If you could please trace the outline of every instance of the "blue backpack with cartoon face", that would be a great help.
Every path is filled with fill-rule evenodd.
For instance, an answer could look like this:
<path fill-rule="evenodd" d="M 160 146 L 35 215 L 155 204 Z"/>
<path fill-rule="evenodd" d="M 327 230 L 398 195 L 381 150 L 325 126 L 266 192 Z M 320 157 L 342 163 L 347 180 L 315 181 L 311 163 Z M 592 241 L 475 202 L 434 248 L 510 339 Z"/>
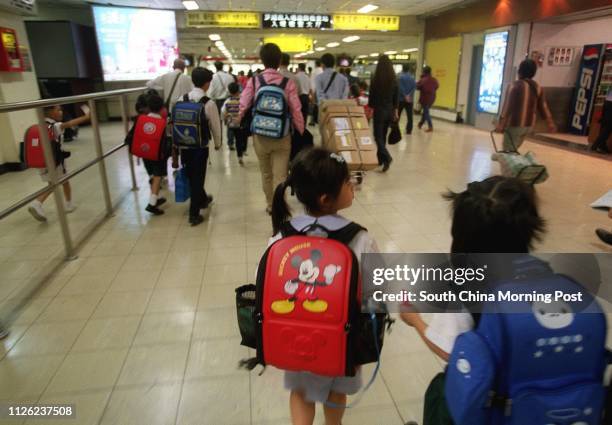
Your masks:
<path fill-rule="evenodd" d="M 516 301 L 498 301 L 485 305 L 476 329 L 458 336 L 450 357 L 446 373 L 445 394 L 448 407 L 455 425 L 600 425 L 606 391 L 603 382 L 609 356 L 605 347 L 607 330 L 606 319 L 598 303 L 579 285 L 569 278 L 552 272 L 544 263 L 539 263 L 545 271 L 529 278 L 528 286 L 522 279 L 507 280 L 496 286 L 495 291 L 509 291 L 515 294 L 532 292 L 547 293 L 562 291 L 569 294 L 582 291 L 583 301 L 569 304 L 563 301 L 523 303 L 519 307 Z"/>
<path fill-rule="evenodd" d="M 285 88 L 288 82 L 286 77 L 281 81 L 280 85 L 276 85 L 267 83 L 261 74 L 257 80 L 259 83 L 259 89 L 257 90 L 252 111 L 252 117 L 251 130 L 252 134 L 280 140 L 289 134 L 290 120 L 288 105 L 285 93 Z"/>
<path fill-rule="evenodd" d="M 171 119 L 172 131 L 172 138 L 174 145 L 180 148 L 206 148 L 210 139 L 210 131 L 205 112 L 205 106 L 209 99 L 205 96 L 198 102 L 191 102 L 186 93 L 182 101 L 176 102 L 172 111 Z"/>

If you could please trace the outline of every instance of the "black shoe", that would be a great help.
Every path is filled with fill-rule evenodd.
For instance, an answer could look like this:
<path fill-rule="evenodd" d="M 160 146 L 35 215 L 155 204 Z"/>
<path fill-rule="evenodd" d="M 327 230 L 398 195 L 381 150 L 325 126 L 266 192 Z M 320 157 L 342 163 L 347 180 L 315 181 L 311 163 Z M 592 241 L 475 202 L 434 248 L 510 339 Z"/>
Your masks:
<path fill-rule="evenodd" d="M 422 129 L 424 123 L 419 123 L 418 125 L 418 129 Z"/>
<path fill-rule="evenodd" d="M 235 146 L 231 145 L 232 146 L 229 146 L 230 151 L 235 151 L 236 150 Z"/>
<path fill-rule="evenodd" d="M 312 122 L 311 123 L 310 121 L 309 126 L 311 126 L 311 127 L 316 125 L 316 123 Z"/>
<path fill-rule="evenodd" d="M 387 172 L 389 170 L 392 160 L 392 158 L 385 163 L 383 165 L 382 172 Z"/>
<path fill-rule="evenodd" d="M 201 207 L 200 209 L 205 209 L 211 206 L 213 202 L 213 196 L 211 195 L 207 195 L 207 197 L 205 201 Z"/>
<path fill-rule="evenodd" d="M 597 153 L 606 154 L 610 154 L 610 151 L 605 147 L 600 147 L 596 148 L 596 150 Z"/>
<path fill-rule="evenodd" d="M 149 203 L 145 209 L 146 211 L 155 215 L 163 215 L 164 213 L 164 211 L 160 209 L 156 206 L 154 206 L 150 204 Z"/>
<path fill-rule="evenodd" d="M 158 198 L 157 203 L 156 201 L 155 207 L 158 207 L 162 205 L 167 202 L 166 198 L 160 197 L 162 198 Z"/>
<path fill-rule="evenodd" d="M 609 245 L 612 245 L 612 232 L 599 228 L 600 229 L 596 229 L 596 233 L 599 238 L 605 243 Z"/>
<path fill-rule="evenodd" d="M 192 227 L 201 224 L 204 220 L 203 216 L 201 215 L 197 215 L 199 216 L 191 217 L 190 216 L 189 222 Z"/>

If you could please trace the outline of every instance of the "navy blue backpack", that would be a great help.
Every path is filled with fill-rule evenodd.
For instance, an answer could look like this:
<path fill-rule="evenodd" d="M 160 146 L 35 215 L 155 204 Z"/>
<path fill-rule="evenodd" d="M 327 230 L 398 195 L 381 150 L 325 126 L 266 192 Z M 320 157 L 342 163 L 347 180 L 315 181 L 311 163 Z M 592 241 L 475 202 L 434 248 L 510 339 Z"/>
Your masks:
<path fill-rule="evenodd" d="M 198 102 L 191 102 L 186 94 L 181 101 L 176 102 L 171 114 L 172 134 L 173 144 L 180 148 L 206 148 L 210 139 L 210 131 L 204 110 L 205 106 L 209 99 L 205 96 Z"/>
<path fill-rule="evenodd" d="M 569 304 L 562 301 L 547 304 L 542 302 L 524 303 L 518 314 L 516 302 L 499 301 L 484 305 L 476 329 L 458 336 L 450 357 L 446 374 L 445 395 L 448 407 L 455 425 L 600 425 L 605 398 L 604 373 L 609 361 L 609 356 L 605 346 L 607 329 L 606 318 L 600 306 L 586 291 L 583 291 L 583 301 Z M 570 278 L 554 273 L 543 263 L 538 263 L 547 270 L 535 276 L 529 276 L 528 286 L 521 278 L 502 282 L 494 289 L 519 293 L 562 291 L 566 293 L 575 293 L 583 289 Z"/>

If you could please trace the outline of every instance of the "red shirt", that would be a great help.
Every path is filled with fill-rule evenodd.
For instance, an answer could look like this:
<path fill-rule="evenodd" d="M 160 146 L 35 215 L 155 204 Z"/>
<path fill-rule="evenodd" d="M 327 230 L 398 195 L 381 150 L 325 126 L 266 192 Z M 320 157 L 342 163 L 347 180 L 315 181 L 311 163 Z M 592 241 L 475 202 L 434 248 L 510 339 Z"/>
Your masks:
<path fill-rule="evenodd" d="M 420 91 L 419 102 L 422 106 L 430 107 L 434 104 L 436 96 L 436 91 L 439 86 L 438 82 L 435 78 L 430 75 L 423 75 L 417 83 L 417 89 Z"/>

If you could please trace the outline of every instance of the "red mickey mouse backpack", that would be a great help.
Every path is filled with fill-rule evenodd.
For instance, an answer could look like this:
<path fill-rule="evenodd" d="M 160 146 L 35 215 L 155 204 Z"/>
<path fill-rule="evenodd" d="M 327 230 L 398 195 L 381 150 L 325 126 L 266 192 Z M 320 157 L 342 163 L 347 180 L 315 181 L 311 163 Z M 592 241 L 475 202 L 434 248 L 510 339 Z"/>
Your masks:
<path fill-rule="evenodd" d="M 256 349 L 256 358 L 241 361 L 242 366 L 252 370 L 257 364 L 274 366 L 280 369 L 294 371 L 306 371 L 325 376 L 354 376 L 358 365 L 378 362 L 383 342 L 385 328 L 391 321 L 386 313 L 366 314 L 361 312 L 361 283 L 358 260 L 347 244 L 364 228 L 354 222 L 336 231 L 330 231 L 316 223 L 300 231 L 293 228 L 289 222 L 280 230 L 283 237 L 269 247 L 260 261 L 256 285 L 245 285 L 236 289 L 238 321 L 243 345 Z M 324 231 L 328 237 L 308 235 L 316 226 Z"/>
<path fill-rule="evenodd" d="M 130 151 L 133 155 L 144 159 L 156 161 L 161 159 L 163 151 L 162 147 L 162 143 L 165 137 L 166 119 L 162 118 L 153 117 L 145 115 L 139 115 L 136 122 L 134 132 L 133 139 L 130 146 Z"/>

